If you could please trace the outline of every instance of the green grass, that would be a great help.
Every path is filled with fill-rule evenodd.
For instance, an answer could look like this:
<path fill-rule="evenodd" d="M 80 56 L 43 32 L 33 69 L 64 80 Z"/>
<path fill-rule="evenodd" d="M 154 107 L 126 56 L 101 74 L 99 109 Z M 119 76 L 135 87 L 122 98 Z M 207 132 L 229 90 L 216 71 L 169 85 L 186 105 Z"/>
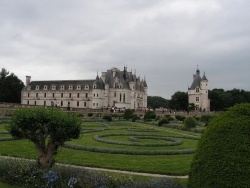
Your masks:
<path fill-rule="evenodd" d="M 188 174 L 193 154 L 171 155 L 128 155 L 92 152 L 81 150 L 77 150 L 65 148 L 60 148 L 56 158 L 57 162 L 73 164 L 93 167 L 97 167 L 130 171 L 154 173 L 173 175 L 184 175 Z M 183 134 L 198 136 L 200 136 L 200 134 L 163 127 L 131 122 L 117 122 L 107 123 L 83 122 L 83 130 L 96 130 L 96 132 L 87 132 L 83 133 L 80 139 L 74 140 L 68 143 L 76 145 L 108 149 L 118 149 L 136 151 L 140 150 L 141 151 L 175 150 L 190 149 L 195 149 L 198 141 L 193 139 L 183 138 L 176 138 L 183 142 L 183 144 L 176 146 L 152 146 L 148 147 L 144 146 L 135 146 L 125 145 L 109 144 L 93 140 L 94 135 L 109 134 L 125 134 L 148 135 L 172 137 L 179 136 L 183 136 Z M 33 143 L 26 140 L 16 140 L 14 141 L 10 141 L 0 142 L 0 154 L 14 156 L 36 159 L 38 157 Z M 114 141 L 123 142 L 132 142 L 129 138 L 129 136 L 112 136 L 104 138 Z M 146 139 L 138 139 L 138 142 L 145 143 L 161 143 L 166 141 L 162 140 Z M 4 124 L 0 125 L 0 130 L 4 130 Z"/>
<path fill-rule="evenodd" d="M 17 186 L 16 186 L 3 183 L 0 182 L 0 187 L 3 188 L 22 188 Z"/>

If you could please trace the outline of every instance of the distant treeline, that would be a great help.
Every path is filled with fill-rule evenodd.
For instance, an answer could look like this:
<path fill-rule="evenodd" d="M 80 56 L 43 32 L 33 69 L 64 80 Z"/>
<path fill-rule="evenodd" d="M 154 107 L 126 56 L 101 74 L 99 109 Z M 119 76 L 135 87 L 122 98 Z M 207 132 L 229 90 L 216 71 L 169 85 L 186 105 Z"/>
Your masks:
<path fill-rule="evenodd" d="M 216 88 L 212 90 L 209 90 L 210 108 L 211 111 L 222 111 L 237 104 L 244 103 L 250 103 L 250 91 L 246 91 L 241 89 L 234 89 L 225 91 L 224 89 L 218 89 Z M 188 93 L 186 92 L 177 91 L 172 95 L 170 100 L 157 96 L 148 96 L 148 107 L 155 109 L 160 107 L 186 111 L 188 108 Z"/>

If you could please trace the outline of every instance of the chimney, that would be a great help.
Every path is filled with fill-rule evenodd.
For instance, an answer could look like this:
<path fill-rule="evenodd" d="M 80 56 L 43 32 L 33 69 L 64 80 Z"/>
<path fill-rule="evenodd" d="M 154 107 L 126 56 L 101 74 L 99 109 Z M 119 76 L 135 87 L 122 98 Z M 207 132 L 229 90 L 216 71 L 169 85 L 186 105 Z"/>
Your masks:
<path fill-rule="evenodd" d="M 31 76 L 26 76 L 26 86 L 28 86 L 30 84 Z"/>

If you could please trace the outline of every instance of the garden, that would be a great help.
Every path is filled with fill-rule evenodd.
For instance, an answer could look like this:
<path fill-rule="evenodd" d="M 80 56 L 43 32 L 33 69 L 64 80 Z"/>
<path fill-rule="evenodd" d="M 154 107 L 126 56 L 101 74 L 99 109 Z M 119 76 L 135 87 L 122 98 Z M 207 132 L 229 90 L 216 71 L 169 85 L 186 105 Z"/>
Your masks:
<path fill-rule="evenodd" d="M 88 167 L 92 167 L 121 170 L 125 171 L 149 173 L 157 174 L 174 175 L 180 176 L 188 174 L 193 154 L 200 136 L 200 133 L 190 132 L 178 129 L 169 128 L 165 126 L 159 126 L 137 122 L 125 121 L 88 121 L 84 120 L 81 126 L 81 134 L 79 139 L 75 139 L 67 142 L 61 147 L 59 149 L 55 158 L 57 163 L 61 163 Z M 25 139 L 13 140 L 4 127 L 9 120 L 3 119 L 0 125 L 0 154 L 6 156 L 13 156 L 18 158 L 33 159 L 37 159 L 37 153 L 33 143 Z"/>

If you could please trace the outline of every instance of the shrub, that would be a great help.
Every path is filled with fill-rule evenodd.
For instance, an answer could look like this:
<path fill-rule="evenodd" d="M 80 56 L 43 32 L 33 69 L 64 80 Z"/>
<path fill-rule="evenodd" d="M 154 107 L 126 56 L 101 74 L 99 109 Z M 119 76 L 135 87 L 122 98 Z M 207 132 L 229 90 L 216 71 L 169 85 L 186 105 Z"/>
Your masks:
<path fill-rule="evenodd" d="M 134 114 L 130 117 L 132 118 L 132 122 L 135 122 L 136 120 L 140 120 L 140 117 L 138 115 Z"/>
<path fill-rule="evenodd" d="M 209 125 L 198 144 L 196 152 L 191 165 L 191 171 L 189 175 L 189 179 L 188 186 L 192 188 L 229 187 L 250 187 L 250 160 L 249 156 L 250 152 L 250 104 L 240 104 L 229 109 L 228 111 L 224 112 L 210 122 Z"/>
<path fill-rule="evenodd" d="M 111 122 L 112 120 L 112 119 L 111 115 L 105 115 L 104 114 L 103 119 L 108 121 Z"/>
<path fill-rule="evenodd" d="M 158 125 L 159 126 L 163 125 L 164 124 L 169 124 L 169 120 L 167 118 L 163 118 L 159 120 Z"/>
<path fill-rule="evenodd" d="M 180 121 L 184 121 L 186 117 L 181 115 L 175 115 L 175 119 L 179 120 Z"/>
<path fill-rule="evenodd" d="M 91 112 L 87 114 L 89 116 L 87 117 L 92 117 L 93 116 L 93 112 L 92 114 Z"/>
<path fill-rule="evenodd" d="M 124 113 L 123 117 L 125 120 L 129 120 L 132 116 L 133 114 L 133 110 L 129 109 L 126 109 Z"/>
<path fill-rule="evenodd" d="M 172 121 L 176 119 L 170 115 L 165 115 L 166 118 L 170 121 Z"/>
<path fill-rule="evenodd" d="M 205 126 L 207 126 L 209 122 L 217 116 L 218 115 L 207 114 L 206 115 L 202 115 L 200 120 L 203 122 L 205 122 Z"/>
<path fill-rule="evenodd" d="M 156 116 L 155 112 L 151 111 L 147 111 L 144 116 L 144 120 L 151 120 L 156 118 Z"/>
<path fill-rule="evenodd" d="M 192 117 L 187 117 L 184 121 L 185 127 L 186 129 L 195 128 L 197 125 L 197 121 Z"/>

